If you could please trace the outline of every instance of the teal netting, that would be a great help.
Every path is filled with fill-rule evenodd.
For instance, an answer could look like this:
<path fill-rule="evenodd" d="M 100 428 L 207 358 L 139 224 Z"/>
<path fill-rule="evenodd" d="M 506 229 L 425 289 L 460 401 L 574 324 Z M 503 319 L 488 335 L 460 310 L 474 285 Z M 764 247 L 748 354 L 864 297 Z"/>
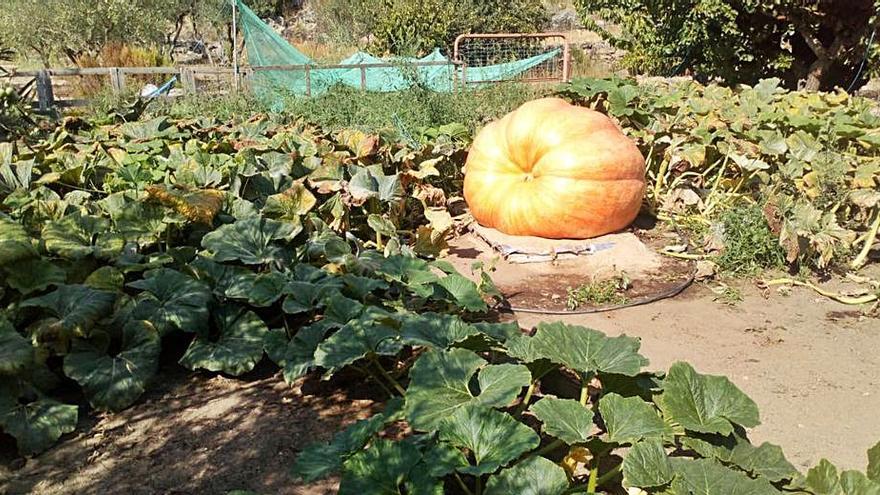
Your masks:
<path fill-rule="evenodd" d="M 358 52 L 336 64 L 347 67 L 323 68 L 290 44 L 263 21 L 240 0 L 236 0 L 240 11 L 240 22 L 244 36 L 249 65 L 254 69 L 251 84 L 258 97 L 271 101 L 276 107 L 282 104 L 284 95 L 320 95 L 336 85 L 342 85 L 374 91 L 384 92 L 397 91 L 417 85 L 436 91 L 452 91 L 456 80 L 462 80 L 464 69 L 469 84 L 509 80 L 558 56 L 561 50 L 556 49 L 524 59 L 500 64 L 462 69 L 454 64 L 437 49 L 425 57 L 419 58 L 398 57 L 387 59 L 378 58 L 363 52 Z M 283 65 L 296 65 L 309 66 L 309 70 L 275 70 L 258 68 Z M 391 67 L 367 67 L 362 71 L 358 64 L 391 64 Z M 437 65 L 414 65 L 413 62 L 431 62 Z"/>

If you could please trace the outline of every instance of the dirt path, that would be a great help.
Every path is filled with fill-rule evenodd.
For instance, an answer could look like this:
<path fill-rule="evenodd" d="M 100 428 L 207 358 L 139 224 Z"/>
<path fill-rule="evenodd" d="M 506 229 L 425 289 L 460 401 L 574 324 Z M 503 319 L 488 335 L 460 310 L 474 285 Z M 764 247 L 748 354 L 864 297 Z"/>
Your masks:
<path fill-rule="evenodd" d="M 0 446 L 0 494 L 91 495 L 224 494 L 231 490 L 245 489 L 264 494 L 331 494 L 336 492 L 337 480 L 331 480 L 306 487 L 296 482 L 287 474 L 298 452 L 312 441 L 329 439 L 339 428 L 372 414 L 373 402 L 361 398 L 356 386 L 347 395 L 342 388 L 309 380 L 301 386 L 290 387 L 274 372 L 255 373 L 243 380 L 205 374 L 193 374 L 172 366 L 160 375 L 162 383 L 146 395 L 145 399 L 119 414 L 82 419 L 76 432 L 67 436 L 55 447 L 22 465 L 22 459 L 16 459 L 11 441 Z"/>

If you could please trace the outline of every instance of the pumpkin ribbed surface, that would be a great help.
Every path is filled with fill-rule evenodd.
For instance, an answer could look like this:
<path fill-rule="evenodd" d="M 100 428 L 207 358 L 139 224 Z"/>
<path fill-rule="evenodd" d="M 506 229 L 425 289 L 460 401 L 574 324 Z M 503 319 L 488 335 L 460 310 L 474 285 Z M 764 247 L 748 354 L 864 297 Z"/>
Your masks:
<path fill-rule="evenodd" d="M 464 194 L 473 217 L 481 224 L 511 235 L 525 235 L 549 238 L 590 238 L 622 229 L 631 223 L 639 212 L 645 189 L 645 162 L 639 150 L 608 117 L 596 111 L 572 105 L 559 98 L 545 98 L 526 103 L 503 118 L 488 125 L 478 133 L 470 150 L 465 169 Z"/>

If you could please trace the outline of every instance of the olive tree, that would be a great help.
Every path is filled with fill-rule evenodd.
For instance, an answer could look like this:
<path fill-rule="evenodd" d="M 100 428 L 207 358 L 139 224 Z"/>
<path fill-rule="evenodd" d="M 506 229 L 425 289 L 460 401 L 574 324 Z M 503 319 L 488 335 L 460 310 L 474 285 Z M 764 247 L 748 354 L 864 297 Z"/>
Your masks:
<path fill-rule="evenodd" d="M 870 51 L 867 45 L 873 30 L 878 28 L 879 0 L 576 0 L 575 5 L 586 23 L 617 47 L 628 50 L 624 63 L 635 72 L 669 75 L 686 69 L 703 78 L 717 77 L 730 83 L 751 83 L 762 77 L 777 76 L 793 87 L 800 82 L 808 89 L 829 89 L 835 86 L 848 86 L 859 71 L 866 52 L 876 58 L 877 51 Z M 615 25 L 618 29 L 606 29 L 599 20 Z"/>
<path fill-rule="evenodd" d="M 19 52 L 35 54 L 45 65 L 49 65 L 53 58 L 63 57 L 73 62 L 82 54 L 94 54 L 110 43 L 165 47 L 171 44 L 180 30 L 186 17 L 196 14 L 210 14 L 213 21 L 230 0 L 0 0 L 0 29 L 5 43 Z"/>

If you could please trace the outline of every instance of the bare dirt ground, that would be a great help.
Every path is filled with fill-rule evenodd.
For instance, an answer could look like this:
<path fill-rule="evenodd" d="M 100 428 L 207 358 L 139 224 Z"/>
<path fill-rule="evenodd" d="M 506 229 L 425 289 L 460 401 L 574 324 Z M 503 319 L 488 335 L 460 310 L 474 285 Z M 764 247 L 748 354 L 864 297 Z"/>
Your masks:
<path fill-rule="evenodd" d="M 266 367 L 241 379 L 232 379 L 212 374 L 194 374 L 171 365 L 160 374 L 160 382 L 139 402 L 121 413 L 96 417 L 86 414 L 75 432 L 64 437 L 54 448 L 26 462 L 15 455 L 14 443 L 0 440 L 0 494 L 102 494 L 148 495 L 155 494 L 224 494 L 232 490 L 251 490 L 264 494 L 335 494 L 339 482 L 333 479 L 305 487 L 287 475 L 298 452 L 311 442 L 330 439 L 335 431 L 353 422 L 371 416 L 377 404 L 363 397 L 379 395 L 356 384 L 322 383 L 315 379 L 300 380 L 294 388 L 286 385 L 280 375 Z"/>
<path fill-rule="evenodd" d="M 83 413 L 79 428 L 46 453 L 26 461 L 17 457 L 10 439 L 0 439 L 0 494 L 224 494 L 233 489 L 246 489 L 265 494 L 335 494 L 336 480 L 309 486 L 300 485 L 287 474 L 297 453 L 312 441 L 326 439 L 343 426 L 371 414 L 377 405 L 366 398 L 377 395 L 357 382 L 323 383 L 313 378 L 290 388 L 268 365 L 240 380 L 209 374 L 193 374 L 170 365 L 161 373 L 160 382 L 138 403 L 120 414 L 100 416 Z M 751 432 L 752 441 L 781 444 L 793 464 L 804 470 L 824 456 L 841 467 L 865 469 L 865 451 L 880 438 L 880 320 L 861 317 L 858 311 L 796 288 L 787 297 L 774 291 L 767 295 L 747 281 L 736 286 L 744 298 L 733 307 L 714 300 L 717 296 L 704 285 L 695 285 L 673 299 L 611 312 L 577 316 L 517 315 L 522 326 L 529 327 L 547 319 L 592 327 L 611 334 L 624 333 L 642 338 L 642 353 L 649 358 L 653 369 L 664 369 L 677 360 L 690 361 L 700 372 L 727 375 L 759 404 L 763 424 Z M 513 280 L 502 264 L 495 278 Z M 461 258 L 455 262 L 466 272 L 470 260 Z"/>

